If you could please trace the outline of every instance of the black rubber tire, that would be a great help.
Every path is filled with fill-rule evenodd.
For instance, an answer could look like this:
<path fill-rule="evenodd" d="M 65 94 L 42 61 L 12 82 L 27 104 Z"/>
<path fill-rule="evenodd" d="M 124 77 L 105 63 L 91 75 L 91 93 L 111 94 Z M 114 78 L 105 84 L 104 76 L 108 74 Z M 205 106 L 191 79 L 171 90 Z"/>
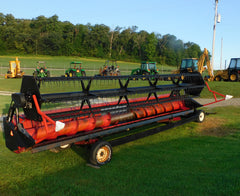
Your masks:
<path fill-rule="evenodd" d="M 109 142 L 100 140 L 100 141 L 97 142 L 93 144 L 90 150 L 89 160 L 91 164 L 95 165 L 99 165 L 100 166 L 106 164 L 110 162 L 112 157 L 112 148 Z"/>
<path fill-rule="evenodd" d="M 133 74 L 132 77 L 133 77 L 132 80 L 138 80 L 137 76 L 139 76 L 137 74 Z M 136 77 L 135 78 L 135 76 L 136 76 Z"/>
<path fill-rule="evenodd" d="M 142 75 L 145 76 L 146 76 L 150 75 L 148 72 L 144 71 Z M 146 80 L 146 78 L 144 77 L 143 76 L 142 80 Z"/>
<path fill-rule="evenodd" d="M 64 145 L 50 149 L 50 151 L 55 153 L 59 153 L 59 152 L 69 148 L 71 148 L 72 144 L 68 144 Z"/>
<path fill-rule="evenodd" d="M 144 71 L 142 75 L 146 75 L 146 76 L 150 75 L 150 73 L 146 71 Z"/>
<path fill-rule="evenodd" d="M 222 80 L 221 76 L 216 76 L 214 80 L 217 81 L 221 81 Z"/>
<path fill-rule="evenodd" d="M 84 71 L 81 72 L 82 76 L 86 76 L 86 72 Z"/>
<path fill-rule="evenodd" d="M 34 71 L 33 74 L 34 77 L 36 78 L 38 74 L 38 72 L 36 71 Z"/>
<path fill-rule="evenodd" d="M 70 71 L 69 76 L 70 77 L 75 77 L 76 76 L 76 72 L 74 71 Z"/>
<path fill-rule="evenodd" d="M 50 71 L 47 71 L 47 77 L 50 77 Z"/>
<path fill-rule="evenodd" d="M 199 110 L 198 112 L 197 110 L 197 117 L 196 122 L 201 123 L 205 120 L 205 112 L 203 110 Z"/>
<path fill-rule="evenodd" d="M 232 72 L 231 72 L 229 76 L 229 80 L 233 82 L 238 81 L 239 77 L 238 79 L 238 73 L 234 71 Z"/>

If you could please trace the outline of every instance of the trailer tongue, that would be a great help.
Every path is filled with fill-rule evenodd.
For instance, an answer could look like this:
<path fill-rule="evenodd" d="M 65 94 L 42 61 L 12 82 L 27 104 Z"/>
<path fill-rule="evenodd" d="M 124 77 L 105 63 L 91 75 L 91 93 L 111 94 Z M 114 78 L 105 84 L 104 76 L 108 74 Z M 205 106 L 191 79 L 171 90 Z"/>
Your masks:
<path fill-rule="evenodd" d="M 89 77 L 77 77 L 67 78 L 63 77 L 41 78 L 35 78 L 31 76 L 24 76 L 22 80 L 22 84 L 20 93 L 12 94 L 12 101 L 9 110 L 8 115 L 4 120 L 4 130 L 6 145 L 11 151 L 18 153 L 30 150 L 33 152 L 37 152 L 58 147 L 64 147 L 73 144 L 93 144 L 90 156 L 90 163 L 100 165 L 105 164 L 111 160 L 112 151 L 110 143 L 115 144 L 133 140 L 195 120 L 202 122 L 204 119 L 204 112 L 196 110 L 202 106 L 192 98 L 199 96 L 205 85 L 201 75 L 197 73 L 182 73 L 184 74 L 144 76 L 115 76 L 103 77 L 99 76 Z M 128 134 L 117 139 L 113 139 L 115 135 L 136 127 L 145 125 L 157 122 L 164 124 L 160 128 L 140 133 L 128 131 Z M 111 143 L 100 140 L 107 136 L 112 136 Z M 162 122 L 176 122 L 166 125 Z"/>

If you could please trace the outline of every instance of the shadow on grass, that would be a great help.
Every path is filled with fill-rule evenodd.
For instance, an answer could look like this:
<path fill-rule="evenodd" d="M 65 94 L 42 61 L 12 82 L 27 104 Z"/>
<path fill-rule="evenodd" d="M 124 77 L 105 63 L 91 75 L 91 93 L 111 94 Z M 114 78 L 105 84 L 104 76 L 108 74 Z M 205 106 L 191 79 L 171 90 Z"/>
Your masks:
<path fill-rule="evenodd" d="M 156 143 L 151 142 L 154 136 L 152 136 L 141 140 L 113 148 L 114 153 L 112 162 L 98 169 L 94 169 L 86 166 L 86 162 L 78 156 L 83 155 L 85 150 L 77 147 L 55 154 L 48 152 L 40 153 L 19 158 L 13 163 L 4 166 L 14 168 L 11 172 L 16 171 L 15 175 L 4 174 L 7 180 L 7 183 L 0 184 L 0 191 L 1 195 L 139 195 L 225 195 L 237 195 L 240 190 L 240 174 L 239 169 L 240 161 L 239 154 L 240 150 L 239 141 L 234 141 L 222 138 L 212 137 L 187 137 Z"/>
<path fill-rule="evenodd" d="M 198 126 L 194 123 L 190 123 L 186 125 L 173 129 L 113 148 L 113 158 L 111 162 L 100 169 L 94 169 L 86 166 L 86 160 L 87 156 L 86 149 L 75 146 L 57 154 L 47 151 L 35 154 L 25 153 L 17 155 L 9 151 L 4 147 L 0 152 L 0 173 L 0 195 L 138 195 L 136 196 L 147 195 L 239 195 L 240 191 L 240 157 L 239 132 L 229 134 L 225 134 L 229 127 L 236 130 L 240 127 L 238 121 L 223 121 L 225 131 L 220 123 L 221 115 L 220 119 L 214 118 L 205 124 Z M 209 136 L 209 128 L 211 128 L 211 133 L 220 129 L 224 134 Z M 199 129 L 199 127 L 204 127 L 200 130 L 207 134 L 201 134 L 193 129 Z M 216 122 L 214 126 L 210 127 L 211 122 Z M 2 147 L 4 142 L 0 140 L 0 144 Z"/>

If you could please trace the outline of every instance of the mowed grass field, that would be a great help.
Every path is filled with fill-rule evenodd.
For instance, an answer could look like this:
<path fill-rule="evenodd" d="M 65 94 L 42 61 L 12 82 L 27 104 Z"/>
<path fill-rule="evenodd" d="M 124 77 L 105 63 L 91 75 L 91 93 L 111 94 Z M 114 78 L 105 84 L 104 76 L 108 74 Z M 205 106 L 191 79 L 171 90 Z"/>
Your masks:
<path fill-rule="evenodd" d="M 105 64 L 105 60 L 101 59 L 73 57 L 67 57 L 59 56 L 61 57 L 45 56 L 17 56 L 21 62 L 21 67 L 23 71 L 24 71 L 26 75 L 32 75 L 33 71 L 37 68 L 37 61 L 45 61 L 47 69 L 49 69 L 51 73 L 51 76 L 59 76 L 64 75 L 65 69 L 69 68 L 70 62 L 75 61 L 79 61 L 83 63 L 82 68 L 86 69 L 87 76 L 92 76 L 99 73 L 99 69 Z M 21 83 L 21 79 L 4 79 L 4 75 L 8 69 L 8 65 L 9 61 L 14 60 L 16 56 L 0 56 L 0 91 L 9 91 L 9 94 L 4 96 L 0 95 L 0 113 L 3 115 L 7 113 L 11 99 L 10 94 L 16 92 L 20 92 Z M 210 88 L 214 90 L 223 94 L 228 94 L 232 95 L 236 98 L 240 97 L 240 82 L 209 82 Z M 132 69 L 137 69 L 140 65 L 140 63 L 123 62 L 119 61 L 118 64 L 120 68 L 122 75 L 129 75 Z M 171 67 L 163 65 L 157 65 L 160 74 L 171 73 L 171 70 L 177 69 L 177 67 Z M 213 97 L 211 92 L 209 93 L 206 87 L 201 94 L 201 98 L 208 98 Z"/>
<path fill-rule="evenodd" d="M 82 62 L 82 68 L 85 69 L 87 76 L 94 76 L 95 74 L 99 74 L 99 70 L 105 63 L 105 59 L 84 58 L 76 57 L 67 57 L 59 56 L 55 57 L 51 56 L 17 56 L 21 63 L 21 70 L 24 71 L 25 75 L 32 75 L 34 71 L 38 65 L 37 61 L 43 61 L 46 63 L 46 67 L 50 72 L 51 76 L 61 76 L 65 74 L 65 70 L 69 68 L 71 62 L 75 61 Z M 21 79 L 4 79 L 5 72 L 7 73 L 9 65 L 9 61 L 15 61 L 16 56 L 0 56 L 0 91 L 20 92 L 21 83 Z M 137 63 L 125 62 L 117 61 L 122 75 L 127 75 L 131 74 L 131 70 L 139 67 L 141 62 Z M 0 110 L 2 114 L 6 114 L 11 100 L 10 95 L 0 96 L 0 100 L 1 102 L 0 106 Z M 165 73 L 167 70 L 168 72 L 175 69 L 172 67 L 161 65 L 157 65 L 160 73 Z M 111 60 L 110 63 L 111 65 Z"/>
<path fill-rule="evenodd" d="M 0 139 L 0 196 L 27 195 L 97 195 L 134 195 L 138 196 L 153 195 L 233 195 L 239 195 L 240 191 L 240 138 L 239 107 L 223 107 L 221 108 L 215 108 L 210 110 L 216 114 L 207 116 L 206 121 L 200 124 L 193 122 L 177 128 L 172 129 L 132 142 L 119 146 L 113 147 L 113 157 L 111 162 L 99 169 L 95 169 L 87 166 L 85 160 L 86 156 L 83 148 L 73 147 L 56 154 L 49 151 L 46 151 L 34 154 L 29 153 L 15 154 L 9 151 L 4 145 L 4 141 L 2 137 Z"/>
<path fill-rule="evenodd" d="M 99 73 L 99 69 L 104 65 L 106 60 L 105 59 L 83 58 L 78 57 L 50 56 L 18 56 L 18 58 L 21 62 L 21 67 L 24 72 L 28 75 L 32 75 L 38 64 L 37 62 L 40 61 L 44 61 L 46 64 L 47 69 L 51 71 L 51 76 L 59 76 L 64 75 L 66 69 L 70 67 L 70 62 L 77 61 L 83 62 L 82 63 L 82 68 L 85 69 L 87 76 L 91 76 Z M 132 69 L 138 68 L 140 66 L 140 62 L 138 63 L 127 62 L 117 61 L 117 63 L 119 66 L 122 75 L 126 75 L 130 74 Z M 0 74 L 3 75 L 7 72 L 9 63 L 9 61 L 14 61 L 16 57 L 17 56 L 0 56 Z M 167 70 L 173 70 L 176 68 L 162 65 L 157 65 L 158 69 L 159 69 L 160 73 L 162 73 Z M 111 60 L 110 63 L 111 65 Z"/>
<path fill-rule="evenodd" d="M 113 158 L 110 163 L 98 169 L 86 166 L 86 149 L 75 146 L 56 154 L 48 151 L 33 154 L 29 152 L 20 154 L 14 154 L 5 147 L 4 138 L 0 135 L 0 195 L 64 195 L 134 195 L 138 196 L 155 195 L 240 195 L 240 189 L 240 107 L 232 107 L 207 108 L 207 112 L 211 113 L 203 123 L 199 124 L 194 122 L 119 146 L 113 147 Z M 29 57 L 18 57 L 27 73 L 31 75 L 38 60 L 47 61 L 47 67 L 54 69 L 60 69 L 59 76 L 64 73 L 64 66 L 68 66 L 71 61 L 80 61 L 89 66 L 85 71 L 93 76 L 105 61 L 96 59 L 81 59 L 77 57 Z M 214 90 L 224 94 L 230 94 L 240 98 L 239 88 L 240 83 L 220 82 L 209 82 L 210 87 Z M 0 79 L 0 91 L 20 92 L 21 79 L 3 79 L 4 70 Z M 6 114 L 11 100 L 10 95 L 1 95 L 0 100 L 0 106 L 1 114 Z M 119 62 L 120 69 L 127 72 L 133 68 L 137 68 L 140 64 Z M 0 67 L 7 67 L 9 59 L 13 61 L 15 57 L 6 56 L 0 58 Z M 205 89 L 200 97 L 207 98 L 212 95 Z M 169 67 L 163 67 L 162 70 L 169 70 Z M 141 129 L 149 129 L 148 126 Z"/>

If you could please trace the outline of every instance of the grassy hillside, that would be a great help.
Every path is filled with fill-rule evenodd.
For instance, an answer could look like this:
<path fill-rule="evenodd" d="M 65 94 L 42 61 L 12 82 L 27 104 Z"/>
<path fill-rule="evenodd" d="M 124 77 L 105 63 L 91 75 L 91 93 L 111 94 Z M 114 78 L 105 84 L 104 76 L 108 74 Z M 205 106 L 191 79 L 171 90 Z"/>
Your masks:
<path fill-rule="evenodd" d="M 206 121 L 202 124 L 192 123 L 123 145 L 119 146 L 113 148 L 113 158 L 111 162 L 100 169 L 94 169 L 86 166 L 84 150 L 81 148 L 74 147 L 56 154 L 48 151 L 34 154 L 29 153 L 15 154 L 9 151 L 4 145 L 4 141 L 2 137 L 0 139 L 0 195 L 83 195 L 144 195 L 238 195 L 240 191 L 240 144 L 239 107 L 229 107 L 227 108 L 216 108 L 208 112 L 215 112 L 218 114 L 208 116 Z"/>

